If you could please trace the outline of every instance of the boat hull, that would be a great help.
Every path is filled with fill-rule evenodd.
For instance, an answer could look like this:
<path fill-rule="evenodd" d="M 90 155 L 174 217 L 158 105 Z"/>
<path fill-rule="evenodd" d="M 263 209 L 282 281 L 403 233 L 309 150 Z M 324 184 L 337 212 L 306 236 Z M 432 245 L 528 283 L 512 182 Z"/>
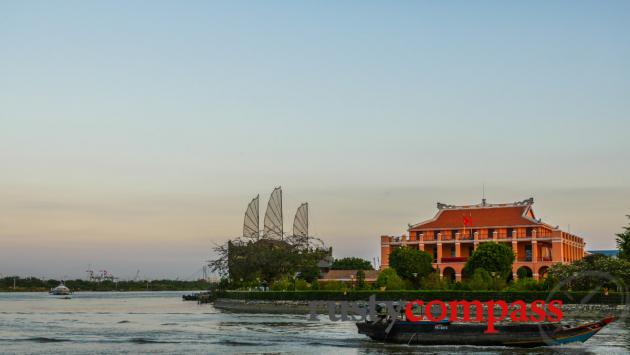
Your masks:
<path fill-rule="evenodd" d="M 565 328 L 558 324 L 545 323 L 541 324 L 517 324 L 495 325 L 497 333 L 485 334 L 486 324 L 462 323 L 442 323 L 397 321 L 388 332 L 389 323 L 379 322 L 368 322 L 356 323 L 360 334 L 364 334 L 375 340 L 385 342 L 421 345 L 460 345 L 493 346 L 534 347 L 562 344 L 587 340 L 614 319 L 608 318 L 603 320 L 571 328 Z"/>

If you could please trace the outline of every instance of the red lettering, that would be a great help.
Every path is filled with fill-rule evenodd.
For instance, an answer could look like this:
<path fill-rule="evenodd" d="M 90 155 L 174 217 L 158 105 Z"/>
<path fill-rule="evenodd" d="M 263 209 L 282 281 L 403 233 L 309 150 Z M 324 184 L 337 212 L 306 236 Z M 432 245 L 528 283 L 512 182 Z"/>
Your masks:
<path fill-rule="evenodd" d="M 422 317 L 416 317 L 413 313 L 413 306 L 417 304 L 421 308 L 424 303 L 424 302 L 420 300 L 414 300 L 416 301 L 409 302 L 406 304 L 405 309 L 405 313 L 407 321 L 416 322 L 420 321 Z"/>
<path fill-rule="evenodd" d="M 528 318 L 527 303 L 521 300 L 514 301 L 508 305 L 504 300 L 495 300 L 484 302 L 483 303 L 477 300 L 469 301 L 462 300 L 458 301 L 449 301 L 448 305 L 450 308 L 450 319 L 455 322 L 461 319 L 458 316 L 458 309 L 461 305 L 463 312 L 463 316 L 461 320 L 465 322 L 475 321 L 480 322 L 484 322 L 483 305 L 487 306 L 487 327 L 484 333 L 489 334 L 498 333 L 495 324 L 507 318 L 508 314 L 512 322 L 525 322 L 529 321 L 537 323 L 542 322 L 546 319 L 550 322 L 560 322 L 563 318 L 562 306 L 563 302 L 560 300 L 553 300 L 548 304 L 542 300 L 536 300 L 532 302 L 530 306 L 532 315 Z M 413 322 L 419 322 L 426 319 L 432 322 L 439 322 L 445 319 L 448 313 L 447 304 L 440 300 L 433 300 L 427 303 L 425 308 L 424 315 L 416 316 L 413 312 L 415 306 L 422 307 L 425 303 L 420 300 L 416 300 L 406 303 L 405 308 L 406 320 Z M 472 305 L 476 307 L 475 318 L 471 320 L 471 309 Z M 439 315 L 434 315 L 431 311 L 435 306 L 439 307 Z M 495 317 L 495 307 L 500 307 L 500 317 Z"/>
<path fill-rule="evenodd" d="M 534 314 L 538 316 L 539 317 L 532 316 L 530 319 L 531 322 L 541 322 L 545 321 L 546 315 L 546 313 L 544 309 L 545 303 L 545 301 L 541 300 L 537 300 L 531 303 L 531 310 Z"/>
<path fill-rule="evenodd" d="M 439 300 L 433 300 L 428 303 L 425 310 L 425 314 L 429 321 L 435 322 L 439 322 L 446 318 L 447 312 L 446 306 L 445 303 Z M 434 317 L 431 311 L 434 305 L 438 305 L 440 308 L 440 314 L 438 317 Z"/>
<path fill-rule="evenodd" d="M 463 300 L 461 301 L 450 301 L 449 303 L 451 315 L 449 319 L 453 322 L 458 321 L 458 306 L 461 305 L 463 309 L 463 322 L 470 322 L 471 320 L 470 316 L 471 310 L 471 306 L 474 305 L 476 310 L 476 316 L 475 321 L 480 322 L 484 321 L 483 314 L 483 307 L 480 301 L 475 300 L 470 302 Z"/>
<path fill-rule="evenodd" d="M 551 322 L 560 322 L 563 318 L 562 306 L 563 304 L 562 300 L 551 300 L 548 305 L 548 309 L 549 313 L 550 313 L 556 316 L 557 317 L 553 317 L 549 315 L 548 316 L 548 321 Z"/>
<path fill-rule="evenodd" d="M 526 322 L 528 321 L 527 312 L 527 305 L 524 301 L 520 300 L 518 300 L 510 304 L 510 308 L 514 307 L 518 307 L 511 312 L 510 313 L 510 317 L 513 322 Z"/>
<path fill-rule="evenodd" d="M 487 316 L 487 329 L 483 332 L 486 334 L 496 333 L 499 332 L 495 329 L 494 324 L 496 321 L 500 321 L 504 319 L 507 315 L 508 311 L 508 306 L 506 302 L 502 300 L 497 301 L 488 301 L 484 303 L 487 305 L 488 318 Z M 499 305 L 501 309 L 501 316 L 497 319 L 495 318 L 494 309 L 495 305 Z"/>

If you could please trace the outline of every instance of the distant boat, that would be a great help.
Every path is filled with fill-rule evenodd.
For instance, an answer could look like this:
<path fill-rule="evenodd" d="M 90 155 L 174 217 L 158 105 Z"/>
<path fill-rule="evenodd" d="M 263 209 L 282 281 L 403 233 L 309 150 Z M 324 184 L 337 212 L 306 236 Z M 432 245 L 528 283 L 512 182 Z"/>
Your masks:
<path fill-rule="evenodd" d="M 68 296 L 72 293 L 70 289 L 67 286 L 66 287 L 62 281 L 57 287 L 53 288 L 49 291 L 49 294 L 54 295 L 64 296 Z"/>

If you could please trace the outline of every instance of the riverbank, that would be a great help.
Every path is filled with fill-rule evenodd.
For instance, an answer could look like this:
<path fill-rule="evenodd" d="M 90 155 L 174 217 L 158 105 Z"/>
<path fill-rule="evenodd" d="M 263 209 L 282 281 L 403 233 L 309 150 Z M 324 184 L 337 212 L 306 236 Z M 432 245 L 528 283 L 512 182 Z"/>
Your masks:
<path fill-rule="evenodd" d="M 64 280 L 64 284 L 74 292 L 90 291 L 91 292 L 125 292 L 148 291 L 201 291 L 208 290 L 213 284 L 204 280 L 186 281 L 162 279 L 164 280 L 141 280 L 135 281 L 131 280 L 119 281 L 108 280 L 98 281 L 89 281 L 76 279 L 74 280 Z M 59 285 L 60 280 L 43 280 L 36 278 L 5 277 L 0 280 L 0 292 L 47 292 L 51 289 Z"/>
<path fill-rule="evenodd" d="M 81 292 L 164 292 L 168 291 L 177 292 L 203 292 L 207 290 L 203 288 L 160 288 L 138 289 L 119 289 L 113 288 L 111 289 L 78 289 L 80 290 L 71 289 L 72 293 Z M 48 293 L 50 289 L 39 288 L 27 289 L 18 288 L 16 289 L 0 289 L 0 293 L 41 293 L 43 292 Z"/>

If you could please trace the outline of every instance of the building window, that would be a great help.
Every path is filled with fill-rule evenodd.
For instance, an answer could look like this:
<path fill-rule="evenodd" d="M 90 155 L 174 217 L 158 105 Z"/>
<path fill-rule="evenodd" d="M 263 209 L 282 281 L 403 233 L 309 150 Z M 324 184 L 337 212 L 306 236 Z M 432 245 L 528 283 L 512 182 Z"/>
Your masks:
<path fill-rule="evenodd" d="M 526 237 L 532 237 L 533 233 L 533 228 L 530 227 L 526 229 Z"/>
<path fill-rule="evenodd" d="M 507 238 L 511 238 L 513 234 L 513 228 L 508 228 L 507 231 Z"/>
<path fill-rule="evenodd" d="M 532 261 L 532 246 L 531 244 L 529 245 L 525 245 L 525 260 L 523 261 Z"/>
<path fill-rule="evenodd" d="M 488 229 L 488 234 L 487 238 L 489 239 L 493 238 L 495 230 L 493 229 Z"/>

